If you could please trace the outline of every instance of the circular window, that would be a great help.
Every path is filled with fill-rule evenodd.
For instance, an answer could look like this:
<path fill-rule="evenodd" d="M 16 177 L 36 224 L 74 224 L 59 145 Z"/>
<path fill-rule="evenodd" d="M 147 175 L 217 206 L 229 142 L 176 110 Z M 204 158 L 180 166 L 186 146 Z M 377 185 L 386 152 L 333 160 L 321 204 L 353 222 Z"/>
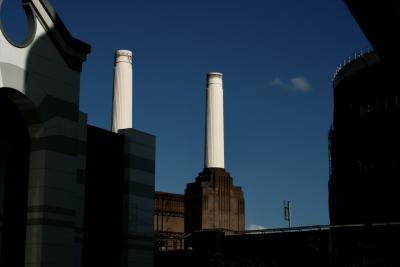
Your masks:
<path fill-rule="evenodd" d="M 10 0 L 0 0 L 0 29 L 9 42 L 14 45 L 18 47 L 24 47 L 30 44 L 33 38 L 34 33 L 36 28 L 35 21 L 30 6 L 27 4 L 21 4 L 22 1 Z"/>

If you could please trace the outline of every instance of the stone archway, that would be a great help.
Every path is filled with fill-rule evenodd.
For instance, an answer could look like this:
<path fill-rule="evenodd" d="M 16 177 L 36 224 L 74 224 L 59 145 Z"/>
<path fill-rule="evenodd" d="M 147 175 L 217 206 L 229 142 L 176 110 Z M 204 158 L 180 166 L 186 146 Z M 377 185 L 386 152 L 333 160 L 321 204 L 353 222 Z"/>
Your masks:
<path fill-rule="evenodd" d="M 28 126 L 23 116 L 15 103 L 7 96 L 7 95 L 0 93 L 0 193 L 0 266 L 16 266 L 14 267 L 24 266 L 25 260 L 25 250 L 26 230 L 29 176 L 30 140 Z"/>

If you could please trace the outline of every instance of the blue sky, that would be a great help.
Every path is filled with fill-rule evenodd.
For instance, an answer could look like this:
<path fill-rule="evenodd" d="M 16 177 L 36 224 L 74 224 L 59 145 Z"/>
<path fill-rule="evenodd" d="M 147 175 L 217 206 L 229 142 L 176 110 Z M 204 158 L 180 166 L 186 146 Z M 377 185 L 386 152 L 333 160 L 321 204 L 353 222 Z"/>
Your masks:
<path fill-rule="evenodd" d="M 293 226 L 328 224 L 328 132 L 332 119 L 332 91 L 331 78 L 337 66 L 344 58 L 369 45 L 342 0 L 284 0 L 274 1 L 262 0 L 200 1 L 156 0 L 70 1 L 52 0 L 53 4 L 72 35 L 92 45 L 92 52 L 84 66 L 81 87 L 81 110 L 88 113 L 90 124 L 110 129 L 112 90 L 113 58 L 115 49 L 131 49 L 134 55 L 134 128 L 157 135 L 156 190 L 183 193 L 186 183 L 192 182 L 203 167 L 205 88 L 206 72 L 216 71 L 224 73 L 225 149 L 226 169 L 233 175 L 235 184 L 243 187 L 246 204 L 246 225 L 258 225 L 266 227 L 283 227 L 287 225 L 283 218 L 283 200 L 291 200 L 293 204 Z M 21 38 L 25 20 L 18 1 L 6 0 L 1 15 L 8 33 L 15 38 Z"/>

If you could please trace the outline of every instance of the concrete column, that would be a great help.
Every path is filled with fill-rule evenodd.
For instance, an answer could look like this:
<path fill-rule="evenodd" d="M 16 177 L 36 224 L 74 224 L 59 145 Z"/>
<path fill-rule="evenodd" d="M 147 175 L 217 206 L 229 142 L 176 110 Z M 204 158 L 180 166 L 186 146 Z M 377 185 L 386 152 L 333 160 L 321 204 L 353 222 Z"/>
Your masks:
<path fill-rule="evenodd" d="M 132 52 L 128 50 L 117 50 L 115 54 L 114 82 L 113 103 L 112 126 L 112 132 L 118 132 L 118 130 L 123 129 L 132 128 Z"/>
<path fill-rule="evenodd" d="M 222 75 L 221 73 L 213 72 L 207 73 L 207 81 L 206 114 L 205 148 L 205 168 L 224 168 L 224 131 L 223 108 L 223 98 Z"/>

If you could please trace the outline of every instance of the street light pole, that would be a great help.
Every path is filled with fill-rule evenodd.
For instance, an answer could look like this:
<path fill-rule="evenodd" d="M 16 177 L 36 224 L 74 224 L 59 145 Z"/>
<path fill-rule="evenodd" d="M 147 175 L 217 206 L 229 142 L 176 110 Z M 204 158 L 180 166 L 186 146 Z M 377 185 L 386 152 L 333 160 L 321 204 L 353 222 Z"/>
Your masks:
<path fill-rule="evenodd" d="M 289 230 L 290 232 L 291 224 L 291 201 L 286 201 L 285 199 L 284 204 L 284 218 L 287 222 L 288 221 Z"/>

